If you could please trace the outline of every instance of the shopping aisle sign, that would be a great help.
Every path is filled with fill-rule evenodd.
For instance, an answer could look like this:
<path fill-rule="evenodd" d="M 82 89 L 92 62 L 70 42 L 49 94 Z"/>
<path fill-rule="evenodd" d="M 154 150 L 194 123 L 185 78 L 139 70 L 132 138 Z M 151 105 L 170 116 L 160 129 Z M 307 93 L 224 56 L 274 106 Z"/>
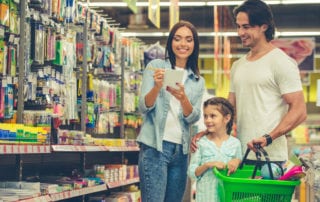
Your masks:
<path fill-rule="evenodd" d="M 171 29 L 175 23 L 176 24 L 179 20 L 179 7 L 178 3 L 179 5 L 179 0 L 170 0 L 170 25 L 169 29 Z"/>
<path fill-rule="evenodd" d="M 160 3 L 159 5 L 160 0 L 149 0 L 148 15 L 148 19 L 158 28 L 160 28 Z"/>
<path fill-rule="evenodd" d="M 136 2 L 138 0 L 123 0 L 126 4 L 127 2 L 127 5 L 133 12 L 134 13 L 136 14 L 137 13 L 137 9 Z"/>
<path fill-rule="evenodd" d="M 320 107 L 320 79 L 318 79 L 317 82 L 317 99 L 316 106 Z"/>

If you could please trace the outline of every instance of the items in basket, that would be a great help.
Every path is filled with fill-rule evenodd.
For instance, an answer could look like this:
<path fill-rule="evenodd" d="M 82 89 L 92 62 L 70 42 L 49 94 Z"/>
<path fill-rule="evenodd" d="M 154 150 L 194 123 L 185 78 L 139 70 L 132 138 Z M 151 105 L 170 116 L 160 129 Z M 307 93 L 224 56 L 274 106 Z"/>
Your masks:
<path fill-rule="evenodd" d="M 296 165 L 292 167 L 284 172 L 283 170 L 285 170 L 281 167 L 282 166 L 275 163 L 270 163 L 271 169 L 271 171 L 273 175 L 273 179 L 284 180 L 298 180 L 302 178 L 306 175 L 304 167 L 300 165 Z M 270 173 L 268 166 L 268 164 L 264 164 L 261 168 L 261 175 L 262 179 L 272 179 Z"/>
<path fill-rule="evenodd" d="M 271 169 L 271 171 L 273 175 L 273 179 L 279 179 L 283 174 L 283 170 L 281 166 L 282 165 L 279 165 L 275 163 L 270 163 Z M 263 179 L 272 179 L 268 166 L 267 162 L 266 164 L 264 164 L 261 168 L 261 175 Z"/>
<path fill-rule="evenodd" d="M 306 176 L 303 166 L 293 166 L 292 168 L 287 171 L 284 175 L 279 178 L 279 180 L 298 180 Z"/>

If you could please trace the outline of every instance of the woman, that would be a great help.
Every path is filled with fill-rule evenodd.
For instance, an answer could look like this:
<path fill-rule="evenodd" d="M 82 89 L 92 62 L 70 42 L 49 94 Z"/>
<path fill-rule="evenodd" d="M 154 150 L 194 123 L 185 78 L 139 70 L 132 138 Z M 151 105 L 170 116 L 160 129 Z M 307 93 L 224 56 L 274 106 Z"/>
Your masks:
<path fill-rule="evenodd" d="M 147 66 L 143 75 L 139 104 L 139 108 L 143 115 L 143 123 L 137 140 L 140 146 L 139 161 L 139 169 L 141 193 L 143 202 L 182 201 L 187 179 L 188 156 L 190 137 L 190 126 L 194 123 L 199 120 L 201 107 L 202 97 L 205 87 L 204 80 L 200 75 L 198 66 L 199 46 L 198 34 L 195 28 L 190 22 L 184 21 L 180 21 L 172 27 L 167 41 L 166 50 L 166 58 L 152 60 Z M 174 69 L 178 71 L 183 71 L 183 81 L 172 87 L 167 86 L 163 86 L 164 74 L 167 69 Z"/>

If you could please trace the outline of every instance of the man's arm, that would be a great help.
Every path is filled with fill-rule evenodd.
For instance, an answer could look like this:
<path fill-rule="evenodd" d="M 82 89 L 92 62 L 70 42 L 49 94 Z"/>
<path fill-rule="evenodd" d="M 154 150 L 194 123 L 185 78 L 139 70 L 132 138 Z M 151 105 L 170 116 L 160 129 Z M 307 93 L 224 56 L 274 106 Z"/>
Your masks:
<path fill-rule="evenodd" d="M 236 110 L 236 100 L 235 93 L 230 92 L 228 96 L 228 98 L 229 102 L 233 105 L 234 109 L 235 112 Z"/>
<path fill-rule="evenodd" d="M 306 119 L 307 115 L 306 105 L 304 100 L 303 91 L 299 91 L 297 92 L 285 94 L 283 96 L 284 101 L 289 105 L 289 108 L 287 113 L 283 118 L 281 121 L 269 134 L 272 139 L 273 140 L 285 134 L 293 129 L 303 122 Z M 260 137 L 256 139 L 255 139 L 248 143 L 248 147 L 253 148 L 253 143 L 257 143 L 261 145 L 263 147 L 267 145 L 267 142 L 265 137 Z"/>
<path fill-rule="evenodd" d="M 273 139 L 275 139 L 290 131 L 296 127 L 303 122 L 307 118 L 307 114 L 306 105 L 304 100 L 304 96 L 302 91 L 298 91 L 300 92 L 296 92 L 283 95 L 283 98 L 289 106 L 288 112 L 283 118 L 276 128 L 269 134 L 272 138 Z"/>
<path fill-rule="evenodd" d="M 229 92 L 228 99 L 230 103 L 231 103 L 234 108 L 234 124 L 236 124 L 236 116 L 237 118 L 236 113 L 237 115 L 236 110 L 236 98 L 235 93 L 231 92 Z"/>

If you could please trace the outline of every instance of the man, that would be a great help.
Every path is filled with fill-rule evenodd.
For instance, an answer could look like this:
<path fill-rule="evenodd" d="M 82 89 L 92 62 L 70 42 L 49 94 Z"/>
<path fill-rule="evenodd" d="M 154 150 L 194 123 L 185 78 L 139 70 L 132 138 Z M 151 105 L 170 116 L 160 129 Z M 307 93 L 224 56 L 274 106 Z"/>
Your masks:
<path fill-rule="evenodd" d="M 240 140 L 244 151 L 246 151 L 247 147 L 255 151 L 253 144 L 259 144 L 267 150 L 271 161 L 282 162 L 288 159 L 288 154 L 287 141 L 285 135 L 301 123 L 306 119 L 306 106 L 304 100 L 301 82 L 297 63 L 285 53 L 271 44 L 270 41 L 274 38 L 275 26 L 272 13 L 270 7 L 260 0 L 248 0 L 234 9 L 234 14 L 236 21 L 238 34 L 242 42 L 243 46 L 247 47 L 251 50 L 232 65 L 231 74 L 231 82 L 229 96 L 229 101 L 233 104 L 236 109 L 236 114 L 237 136 Z M 247 159 L 257 160 L 252 151 Z M 191 150 L 196 148 L 196 139 L 194 137 Z"/>

